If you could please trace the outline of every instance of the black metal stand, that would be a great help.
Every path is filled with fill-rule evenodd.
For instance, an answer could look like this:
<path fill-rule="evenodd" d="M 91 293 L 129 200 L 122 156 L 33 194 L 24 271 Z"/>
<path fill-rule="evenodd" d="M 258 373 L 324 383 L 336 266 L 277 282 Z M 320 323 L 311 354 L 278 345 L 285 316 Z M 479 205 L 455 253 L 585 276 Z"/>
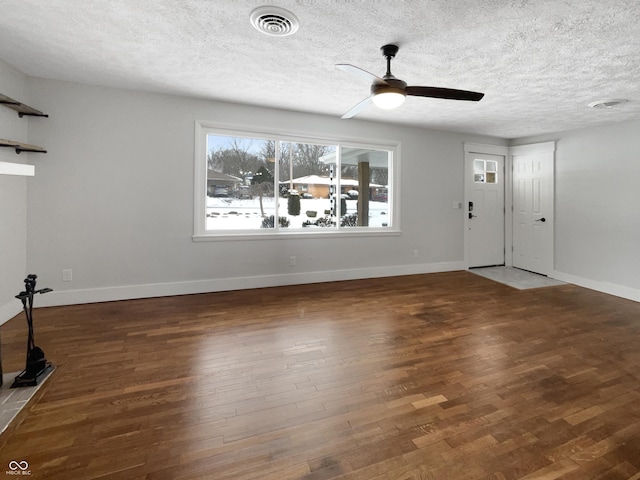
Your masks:
<path fill-rule="evenodd" d="M 25 387 L 30 386 L 36 386 L 38 377 L 42 375 L 51 365 L 46 359 L 43 350 L 35 345 L 34 337 L 32 311 L 33 307 L 33 298 L 35 294 L 43 294 L 53 291 L 49 288 L 35 290 L 37 275 L 31 274 L 24 280 L 25 284 L 25 291 L 20 292 L 16 297 L 22 301 L 28 325 L 28 339 L 26 365 L 25 370 L 16 376 L 11 388 Z"/>

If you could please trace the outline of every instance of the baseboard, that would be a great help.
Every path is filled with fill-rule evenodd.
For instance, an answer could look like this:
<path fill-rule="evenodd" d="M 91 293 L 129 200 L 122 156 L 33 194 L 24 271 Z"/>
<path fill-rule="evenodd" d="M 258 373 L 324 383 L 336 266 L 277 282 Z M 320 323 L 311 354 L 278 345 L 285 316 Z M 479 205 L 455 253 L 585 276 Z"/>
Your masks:
<path fill-rule="evenodd" d="M 18 299 L 14 299 L 14 300 L 4 305 L 0 306 L 0 326 L 10 320 L 22 311 L 22 304 Z"/>
<path fill-rule="evenodd" d="M 38 307 L 58 306 L 157 297 L 215 292 L 290 285 L 384 277 L 452 271 L 465 269 L 464 262 L 451 262 L 356 269 L 285 274 L 200 280 L 152 284 L 105 287 L 100 288 L 54 291 L 38 298 Z"/>
<path fill-rule="evenodd" d="M 549 276 L 558 280 L 577 285 L 582 287 L 623 298 L 635 301 L 640 303 L 640 290 L 616 284 L 594 280 L 554 270 Z"/>

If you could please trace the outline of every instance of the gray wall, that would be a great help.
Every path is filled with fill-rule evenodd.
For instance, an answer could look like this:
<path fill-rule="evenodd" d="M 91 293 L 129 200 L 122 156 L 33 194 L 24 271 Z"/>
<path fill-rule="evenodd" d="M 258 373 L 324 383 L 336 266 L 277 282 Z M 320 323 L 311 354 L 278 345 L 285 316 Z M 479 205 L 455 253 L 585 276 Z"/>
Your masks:
<path fill-rule="evenodd" d="M 506 145 L 499 139 L 389 125 L 170 96 L 29 78 L 0 60 L 0 92 L 22 100 L 50 114 L 50 119 L 19 119 L 13 111 L 0 108 L 0 133 L 5 137 L 45 146 L 49 154 L 18 154 L 0 148 L 0 160 L 36 164 L 35 178 L 0 176 L 0 323 L 19 311 L 20 304 L 14 298 L 26 273 L 38 273 L 41 286 L 52 286 L 57 292 L 39 298 L 40 305 L 93 301 L 411 273 L 463 268 L 463 210 L 452 209 L 452 201 L 463 201 L 463 142 Z M 258 130 L 265 128 L 318 136 L 401 142 L 401 235 L 384 237 L 326 238 L 193 242 L 193 181 L 194 121 L 210 121 Z M 640 172 L 640 122 L 629 122 L 600 127 L 516 140 L 513 145 L 556 140 L 556 203 L 555 276 L 577 284 L 640 300 L 640 223 L 635 216 L 640 194 L 635 184 Z M 61 282 L 64 268 L 73 268 L 73 282 Z M 298 266 L 289 267 L 288 258 L 295 254 Z M 412 256 L 414 248 L 420 251 L 418 259 Z"/>
<path fill-rule="evenodd" d="M 32 180 L 25 177 L 4 175 L 0 175 L 0 324 L 14 316 L 21 308 L 21 303 L 13 297 L 25 286 L 22 281 L 26 276 L 27 241 L 27 183 Z M 26 76 L 0 59 L 0 92 L 14 99 L 27 103 Z M 18 141 L 27 142 L 29 120 L 25 117 L 20 119 L 15 111 L 0 106 L 0 138 Z M 0 147 L 0 162 L 30 163 L 43 154 L 25 153 L 17 155 L 13 149 Z"/>
<path fill-rule="evenodd" d="M 516 140 L 512 144 L 524 144 L 552 140 L 556 140 L 555 231 L 555 276 L 564 280 L 640 301 L 640 218 L 638 212 L 640 204 L 640 122 L 634 121 Z"/>
<path fill-rule="evenodd" d="M 30 78 L 30 94 L 33 104 L 51 114 L 48 120 L 31 126 L 31 140 L 49 150 L 28 190 L 28 269 L 38 273 L 43 283 L 57 290 L 41 300 L 51 304 L 68 303 L 342 279 L 447 270 L 463 268 L 463 211 L 451 208 L 453 201 L 463 201 L 463 142 L 506 144 L 503 140 L 291 112 Z M 257 129 L 266 128 L 315 136 L 396 141 L 401 142 L 401 236 L 193 242 L 193 198 L 194 128 L 196 119 Z M 73 282 L 62 282 L 62 269 L 73 268 Z M 297 266 L 289 267 L 289 256 L 297 256 Z M 418 258 L 412 256 L 414 248 L 420 251 Z"/>

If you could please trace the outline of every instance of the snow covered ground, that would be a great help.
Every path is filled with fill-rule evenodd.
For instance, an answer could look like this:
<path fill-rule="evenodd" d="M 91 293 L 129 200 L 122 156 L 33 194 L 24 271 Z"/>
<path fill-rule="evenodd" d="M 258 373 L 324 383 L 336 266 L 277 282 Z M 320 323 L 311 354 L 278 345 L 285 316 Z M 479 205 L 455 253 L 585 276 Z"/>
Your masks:
<path fill-rule="evenodd" d="M 248 199 L 226 198 L 215 198 L 207 197 L 206 220 L 206 230 L 246 230 L 260 228 L 263 220 L 261 216 L 259 198 Z M 278 198 L 278 214 L 287 218 L 291 222 L 288 228 L 293 229 L 302 228 L 303 222 L 309 221 L 313 222 L 320 218 L 325 216 L 325 211 L 331 208 L 329 199 L 301 199 L 300 216 L 288 216 L 287 206 L 288 198 Z M 389 226 L 388 203 L 370 201 L 369 206 L 369 227 L 375 227 Z M 276 199 L 272 197 L 263 197 L 263 204 L 264 212 L 267 217 L 275 214 Z M 357 200 L 348 199 L 347 204 L 347 214 L 357 213 Z M 307 212 L 316 212 L 316 217 L 308 216 Z"/>

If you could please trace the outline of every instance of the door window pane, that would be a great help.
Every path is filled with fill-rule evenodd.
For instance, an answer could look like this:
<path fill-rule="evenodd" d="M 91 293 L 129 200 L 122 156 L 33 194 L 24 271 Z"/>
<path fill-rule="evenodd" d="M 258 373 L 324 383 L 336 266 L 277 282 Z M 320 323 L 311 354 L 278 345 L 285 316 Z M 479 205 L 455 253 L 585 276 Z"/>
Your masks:
<path fill-rule="evenodd" d="M 497 167 L 498 163 L 496 161 L 488 160 L 480 160 L 476 159 L 474 162 L 474 183 L 490 183 L 494 184 L 498 182 L 497 173 Z"/>

